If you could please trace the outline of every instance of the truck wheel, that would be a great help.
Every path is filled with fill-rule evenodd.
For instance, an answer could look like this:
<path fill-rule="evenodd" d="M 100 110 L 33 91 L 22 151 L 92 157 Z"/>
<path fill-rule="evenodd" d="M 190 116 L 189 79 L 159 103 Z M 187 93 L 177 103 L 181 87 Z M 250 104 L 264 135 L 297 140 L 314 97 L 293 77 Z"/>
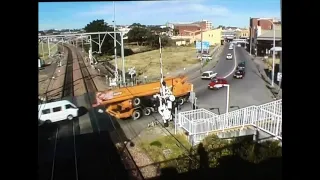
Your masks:
<path fill-rule="evenodd" d="M 134 110 L 134 111 L 132 115 L 132 119 L 135 120 L 139 119 L 141 116 L 141 111 L 138 109 Z"/>
<path fill-rule="evenodd" d="M 141 103 L 141 99 L 139 98 L 134 98 L 133 100 L 133 104 L 135 107 L 140 105 Z"/>
<path fill-rule="evenodd" d="M 51 124 L 53 122 L 50 120 L 46 120 L 45 119 L 44 124 Z"/>
<path fill-rule="evenodd" d="M 182 97 L 183 98 L 179 98 L 178 101 L 179 105 L 183 105 L 185 103 L 185 99 Z"/>
<path fill-rule="evenodd" d="M 152 112 L 151 108 L 145 108 L 144 111 L 144 115 L 149 116 L 153 113 Z"/>
<path fill-rule="evenodd" d="M 73 116 L 72 115 L 68 115 L 67 118 L 68 120 L 72 120 L 73 118 Z"/>

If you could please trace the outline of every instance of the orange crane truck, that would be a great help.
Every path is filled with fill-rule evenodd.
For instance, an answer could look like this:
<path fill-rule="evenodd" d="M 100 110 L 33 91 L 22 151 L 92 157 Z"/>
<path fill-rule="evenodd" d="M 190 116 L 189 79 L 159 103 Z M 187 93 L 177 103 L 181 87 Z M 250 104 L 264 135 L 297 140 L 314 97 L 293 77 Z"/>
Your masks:
<path fill-rule="evenodd" d="M 132 117 L 133 120 L 137 120 L 143 115 L 150 116 L 153 112 L 157 112 L 157 108 L 159 105 L 159 101 L 152 96 L 160 92 L 160 82 L 154 82 L 152 83 L 144 84 L 140 85 L 124 87 L 120 88 L 96 93 L 96 104 L 92 105 L 95 107 L 101 105 L 106 106 L 106 112 L 115 117 L 119 119 L 123 119 Z M 176 102 L 182 105 L 189 99 L 190 93 L 193 89 L 192 84 L 187 82 L 187 78 L 184 76 L 174 78 L 170 77 L 165 79 L 166 85 L 171 88 L 173 94 L 176 98 Z"/>

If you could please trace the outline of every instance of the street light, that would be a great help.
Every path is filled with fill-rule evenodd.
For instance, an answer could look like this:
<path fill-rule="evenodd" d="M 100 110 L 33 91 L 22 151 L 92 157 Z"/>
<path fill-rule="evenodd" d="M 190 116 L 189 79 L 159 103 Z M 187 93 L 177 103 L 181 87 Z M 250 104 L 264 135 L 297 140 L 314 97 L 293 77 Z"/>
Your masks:
<path fill-rule="evenodd" d="M 229 103 L 230 89 L 230 85 L 229 84 L 225 84 L 222 86 L 227 87 L 227 91 L 226 104 L 226 113 L 228 116 L 229 108 Z"/>
<path fill-rule="evenodd" d="M 274 87 L 274 79 L 275 63 L 275 46 L 276 48 L 275 41 L 275 26 L 274 22 L 275 22 L 274 18 L 271 20 L 267 18 L 259 18 L 258 21 L 262 20 L 266 20 L 272 23 L 273 29 L 273 53 L 272 68 L 272 78 L 271 87 Z"/>

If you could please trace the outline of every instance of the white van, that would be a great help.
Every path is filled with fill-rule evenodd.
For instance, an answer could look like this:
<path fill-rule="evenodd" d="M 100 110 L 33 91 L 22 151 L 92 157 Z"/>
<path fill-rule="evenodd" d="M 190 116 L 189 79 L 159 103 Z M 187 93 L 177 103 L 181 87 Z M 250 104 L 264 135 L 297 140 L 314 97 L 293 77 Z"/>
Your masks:
<path fill-rule="evenodd" d="M 38 106 L 38 117 L 39 121 L 46 122 L 55 122 L 67 119 L 70 120 L 74 119 L 73 118 L 78 116 L 78 109 L 75 105 L 70 102 L 66 100 L 61 100 L 63 101 L 59 101 L 47 103 L 39 105 Z"/>

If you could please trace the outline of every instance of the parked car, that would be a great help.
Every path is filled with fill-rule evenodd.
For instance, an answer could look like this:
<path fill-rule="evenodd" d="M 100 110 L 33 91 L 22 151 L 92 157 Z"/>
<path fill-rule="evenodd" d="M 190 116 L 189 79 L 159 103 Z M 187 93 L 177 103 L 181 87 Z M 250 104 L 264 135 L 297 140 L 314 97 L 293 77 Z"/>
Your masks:
<path fill-rule="evenodd" d="M 224 87 L 225 84 L 228 84 L 227 80 L 225 78 L 221 78 L 219 77 L 217 78 L 213 78 L 209 84 L 208 85 L 208 89 L 219 89 L 223 87 Z"/>
<path fill-rule="evenodd" d="M 211 55 L 207 54 L 203 54 L 202 57 L 203 60 L 212 60 L 212 59 Z M 198 59 L 201 60 L 201 55 L 200 56 L 199 54 Z"/>
<path fill-rule="evenodd" d="M 245 75 L 245 71 L 243 70 L 237 70 L 233 76 L 233 78 L 240 79 L 242 79 Z"/>
<path fill-rule="evenodd" d="M 202 79 L 211 79 L 215 77 L 216 77 L 217 73 L 216 73 L 212 71 L 206 71 L 202 73 L 201 78 Z"/>
<path fill-rule="evenodd" d="M 227 60 L 232 60 L 233 57 L 231 53 L 228 53 L 226 57 Z"/>

